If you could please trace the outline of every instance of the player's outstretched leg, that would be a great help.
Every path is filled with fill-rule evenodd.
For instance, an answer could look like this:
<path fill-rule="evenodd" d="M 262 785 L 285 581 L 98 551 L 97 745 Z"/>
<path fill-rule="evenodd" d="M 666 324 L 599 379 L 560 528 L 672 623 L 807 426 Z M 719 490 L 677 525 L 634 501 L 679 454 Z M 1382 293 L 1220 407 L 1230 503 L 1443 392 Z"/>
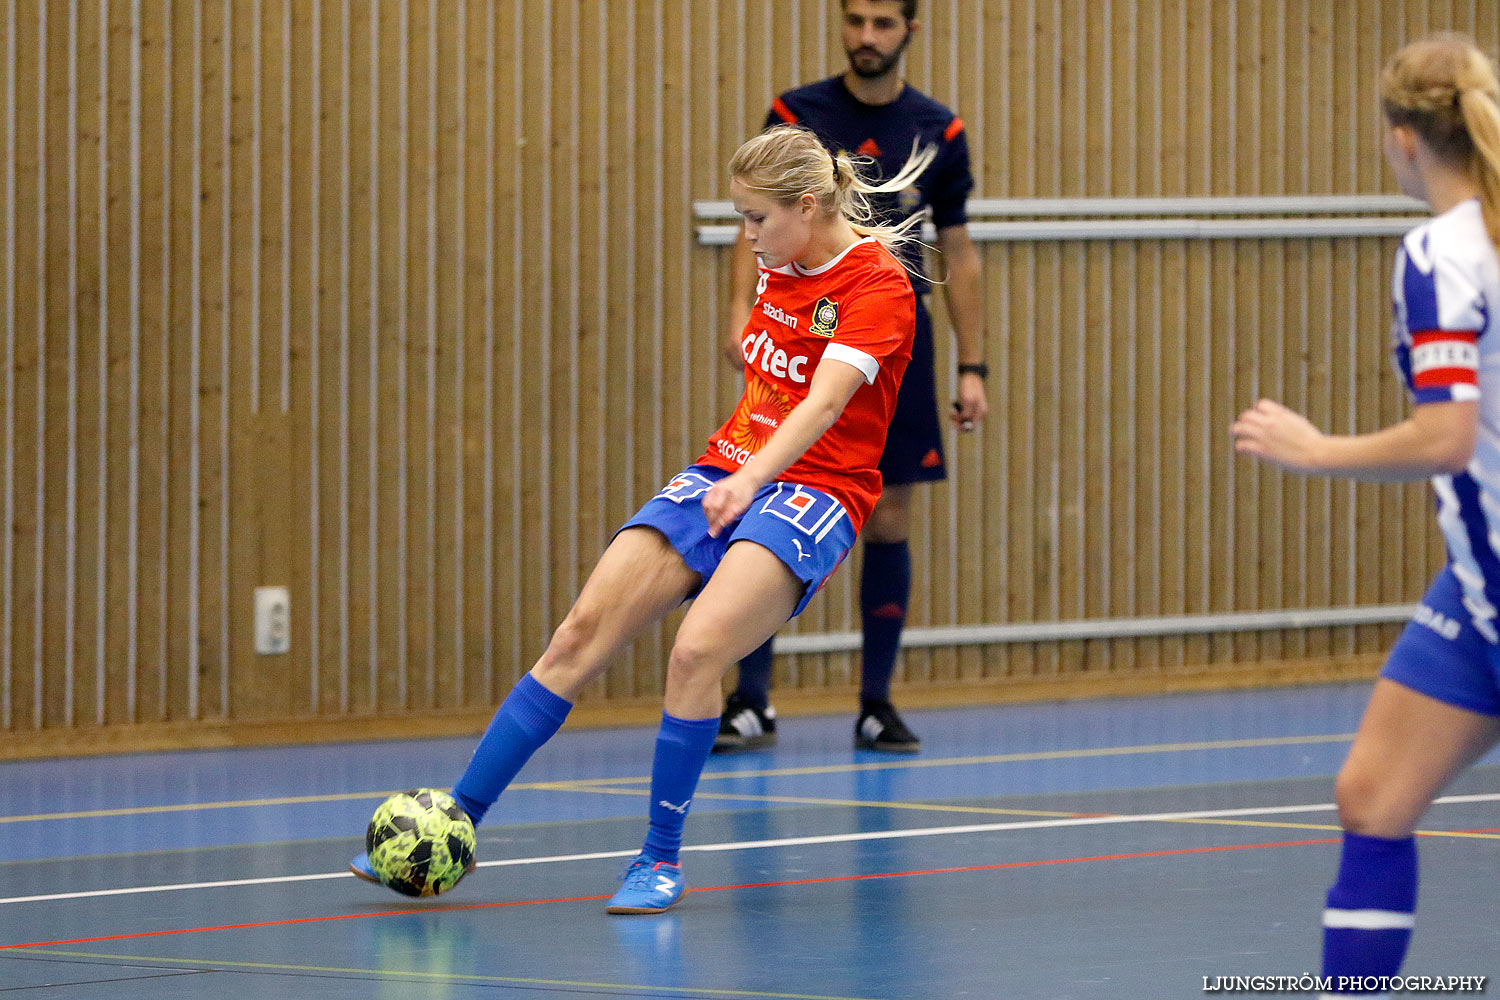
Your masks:
<path fill-rule="evenodd" d="M 467 767 L 454 788 L 454 798 L 477 825 L 529 758 L 558 731 L 572 708 L 571 702 L 549 691 L 528 672 L 516 685 L 500 707 L 475 750 Z"/>
<path fill-rule="evenodd" d="M 641 631 L 677 607 L 697 587 L 698 578 L 658 530 L 626 526 L 612 541 L 531 671 L 518 682 L 497 711 L 454 790 L 454 797 L 476 825 L 537 749 L 555 734 L 569 713 L 573 697 L 604 670 Z M 367 856 L 353 858 L 349 868 L 360 878 L 374 878 Z"/>
<path fill-rule="evenodd" d="M 476 825 L 530 757 L 558 731 L 571 709 L 571 703 L 548 690 L 528 672 L 515 686 L 497 711 L 475 750 L 465 771 L 453 789 L 453 797 Z M 362 853 L 350 860 L 349 870 L 362 880 L 378 882 L 367 853 Z"/>

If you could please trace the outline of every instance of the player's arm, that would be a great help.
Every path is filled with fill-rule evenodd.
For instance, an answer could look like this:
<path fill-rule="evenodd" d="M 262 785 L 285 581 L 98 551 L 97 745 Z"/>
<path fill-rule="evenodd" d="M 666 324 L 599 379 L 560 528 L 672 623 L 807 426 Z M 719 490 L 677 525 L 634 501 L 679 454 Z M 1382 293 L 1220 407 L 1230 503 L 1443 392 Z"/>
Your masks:
<path fill-rule="evenodd" d="M 937 245 L 945 265 L 944 296 L 955 338 L 959 365 L 975 365 L 984 362 L 983 316 L 980 299 L 981 266 L 978 251 L 964 224 L 944 227 L 937 232 Z M 957 407 L 951 417 L 961 430 L 969 430 L 989 412 L 984 380 L 973 372 L 959 375 Z"/>
<path fill-rule="evenodd" d="M 1463 471 L 1473 456 L 1478 426 L 1478 404 L 1477 400 L 1443 401 L 1417 404 L 1407 419 L 1378 431 L 1354 435 L 1331 435 L 1322 433 L 1303 416 L 1277 402 L 1263 399 L 1241 414 L 1232 426 L 1236 450 L 1293 471 L 1378 481 L 1416 480 Z"/>
<path fill-rule="evenodd" d="M 715 536 L 744 512 L 759 489 L 779 476 L 798 459 L 832 426 L 861 385 L 866 383 L 866 372 L 845 361 L 825 357 L 814 370 L 807 397 L 794 407 L 761 449 L 737 471 L 719 481 L 704 498 L 703 507 L 708 519 L 710 534 Z"/>
<path fill-rule="evenodd" d="M 755 258 L 741 227 L 730 257 L 730 291 L 727 312 L 725 337 L 721 343 L 721 349 L 727 361 L 738 370 L 744 365 L 741 339 L 755 300 L 755 290 L 758 278 L 758 269 Z"/>

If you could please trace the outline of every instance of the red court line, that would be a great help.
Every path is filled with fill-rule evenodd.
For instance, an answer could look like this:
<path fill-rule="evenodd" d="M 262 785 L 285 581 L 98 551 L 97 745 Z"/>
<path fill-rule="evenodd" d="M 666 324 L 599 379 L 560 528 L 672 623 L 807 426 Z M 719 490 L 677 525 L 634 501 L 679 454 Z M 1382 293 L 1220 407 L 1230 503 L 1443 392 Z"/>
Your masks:
<path fill-rule="evenodd" d="M 695 893 L 946 874 L 1004 870 L 1054 865 L 1163 857 L 1269 848 L 1317 845 L 1340 843 L 1340 838 L 1317 839 L 1237 845 L 1225 845 L 1144 852 L 1016 862 L 897 872 L 839 876 L 695 888 L 690 890 Z M 348 914 L 110 935 L 94 937 L 0 945 L 0 950 L 51 947 L 239 929 L 248 929 L 395 916 L 407 916 L 423 912 L 446 912 L 604 900 L 609 895 L 594 895 L 491 903 L 439 906 L 367 913 Z"/>

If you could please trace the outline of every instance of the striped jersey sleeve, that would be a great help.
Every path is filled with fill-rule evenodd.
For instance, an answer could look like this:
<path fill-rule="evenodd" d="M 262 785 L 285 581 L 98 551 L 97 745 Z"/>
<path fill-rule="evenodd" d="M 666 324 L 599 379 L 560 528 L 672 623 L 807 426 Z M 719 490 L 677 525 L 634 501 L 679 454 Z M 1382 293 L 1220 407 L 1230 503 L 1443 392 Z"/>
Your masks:
<path fill-rule="evenodd" d="M 1416 403 L 1474 400 L 1479 399 L 1479 338 L 1488 321 L 1483 295 L 1458 261 L 1432 247 L 1424 236 L 1406 242 L 1397 258 L 1396 309 L 1398 324 L 1396 348 L 1398 366 Z"/>

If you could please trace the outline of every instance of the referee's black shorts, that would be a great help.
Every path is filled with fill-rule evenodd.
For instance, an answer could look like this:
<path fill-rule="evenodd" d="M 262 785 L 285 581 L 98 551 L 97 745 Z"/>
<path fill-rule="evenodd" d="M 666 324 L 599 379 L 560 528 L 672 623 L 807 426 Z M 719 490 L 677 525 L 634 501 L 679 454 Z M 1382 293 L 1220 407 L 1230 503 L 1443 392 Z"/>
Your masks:
<path fill-rule="evenodd" d="M 917 296 L 915 312 L 915 329 L 911 360 L 904 374 L 886 444 L 879 466 L 885 485 L 896 485 L 944 480 L 946 475 L 935 379 L 933 326 L 923 296 Z"/>

